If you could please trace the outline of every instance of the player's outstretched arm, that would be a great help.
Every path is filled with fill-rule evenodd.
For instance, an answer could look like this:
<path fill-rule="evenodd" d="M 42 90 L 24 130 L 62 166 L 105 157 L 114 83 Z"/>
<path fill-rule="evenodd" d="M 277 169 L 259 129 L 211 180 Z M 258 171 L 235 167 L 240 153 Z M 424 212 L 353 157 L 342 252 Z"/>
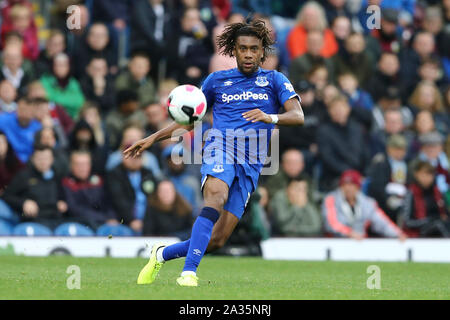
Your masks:
<path fill-rule="evenodd" d="M 172 137 L 174 132 L 177 130 L 182 129 L 190 131 L 194 128 L 194 125 L 183 125 L 173 122 L 168 126 L 143 139 L 139 140 L 130 147 L 126 149 L 123 153 L 125 158 L 135 157 L 141 155 L 143 151 L 151 147 L 155 143 Z"/>
<path fill-rule="evenodd" d="M 244 118 L 248 121 L 254 122 L 275 123 L 279 125 L 293 126 L 300 125 L 304 125 L 304 114 L 298 99 L 294 97 L 295 98 L 288 99 L 284 104 L 284 109 L 287 111 L 282 114 L 270 115 L 265 113 L 259 109 L 254 109 L 249 111 L 242 114 Z"/>

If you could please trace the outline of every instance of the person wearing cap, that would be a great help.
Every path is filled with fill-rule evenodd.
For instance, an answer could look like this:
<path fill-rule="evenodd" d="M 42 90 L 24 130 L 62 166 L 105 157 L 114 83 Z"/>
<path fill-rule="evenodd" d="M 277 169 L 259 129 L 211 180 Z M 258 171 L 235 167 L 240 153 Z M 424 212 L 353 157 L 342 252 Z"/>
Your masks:
<path fill-rule="evenodd" d="M 438 188 L 436 176 L 437 171 L 429 162 L 420 160 L 414 163 L 413 170 L 413 180 L 408 189 L 405 201 L 405 205 L 401 217 L 401 225 L 404 231 L 411 237 L 450 237 L 450 216 L 445 204 L 444 196 Z"/>
<path fill-rule="evenodd" d="M 384 130 L 385 126 L 385 120 L 384 115 L 387 110 L 394 109 L 399 109 L 401 113 L 403 119 L 403 123 L 406 128 L 413 124 L 414 118 L 412 111 L 409 107 L 402 104 L 402 100 L 400 88 L 397 85 L 393 86 L 386 87 L 384 92 L 378 97 L 377 96 L 376 104 L 372 111 L 373 117 L 374 118 L 373 125 L 373 130 L 376 131 Z"/>
<path fill-rule="evenodd" d="M 398 238 L 403 241 L 406 237 L 402 230 L 394 224 L 378 205 L 374 199 L 367 196 L 361 192 L 362 176 L 358 171 L 350 169 L 343 172 L 339 180 L 339 187 L 325 197 L 322 206 L 322 215 L 325 222 L 325 231 L 333 236 L 351 238 L 359 240 L 366 238 L 368 235 L 368 228 L 370 225 L 370 231 L 385 237 Z"/>
<path fill-rule="evenodd" d="M 384 123 L 382 129 L 374 130 L 373 131 L 370 138 L 370 142 L 371 156 L 375 156 L 376 154 L 385 152 L 386 148 L 387 141 L 391 135 L 399 134 L 402 135 L 406 140 L 408 146 L 412 146 L 414 138 L 414 134 L 405 124 L 405 120 L 401 108 L 395 107 L 384 110 L 382 122 Z M 413 150 L 411 149 L 407 156 L 408 160 L 415 154 L 412 154 Z"/>
<path fill-rule="evenodd" d="M 386 51 L 395 53 L 399 53 L 401 49 L 401 41 L 400 36 L 397 31 L 398 19 L 398 10 L 391 8 L 386 8 L 381 10 L 381 19 L 380 28 L 374 28 L 371 33 L 371 36 L 377 40 L 382 52 L 383 51 Z"/>
<path fill-rule="evenodd" d="M 411 168 L 415 166 L 417 161 L 425 161 L 431 164 L 436 169 L 436 182 L 440 192 L 445 196 L 448 205 L 450 202 L 450 172 L 449 174 L 450 166 L 449 161 L 443 149 L 444 139 L 442 135 L 436 131 L 426 133 L 419 136 L 420 150 L 418 156 L 410 164 Z"/>
<path fill-rule="evenodd" d="M 408 168 L 405 159 L 408 146 L 407 142 L 404 136 L 400 134 L 393 134 L 387 140 L 385 152 L 377 154 L 373 159 L 368 171 L 368 183 L 367 194 L 375 199 L 381 208 L 393 221 L 397 221 L 397 217 L 404 203 L 404 198 L 408 189 L 406 189 Z"/>

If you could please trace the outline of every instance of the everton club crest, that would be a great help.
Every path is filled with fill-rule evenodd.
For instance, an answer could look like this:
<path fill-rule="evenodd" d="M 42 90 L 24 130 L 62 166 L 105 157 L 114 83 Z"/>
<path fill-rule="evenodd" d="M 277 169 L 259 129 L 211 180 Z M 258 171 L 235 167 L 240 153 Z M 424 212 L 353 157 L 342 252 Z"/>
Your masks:
<path fill-rule="evenodd" d="M 268 79 L 264 76 L 257 76 L 255 83 L 257 85 L 261 87 L 264 87 L 268 85 L 270 83 L 266 80 Z"/>

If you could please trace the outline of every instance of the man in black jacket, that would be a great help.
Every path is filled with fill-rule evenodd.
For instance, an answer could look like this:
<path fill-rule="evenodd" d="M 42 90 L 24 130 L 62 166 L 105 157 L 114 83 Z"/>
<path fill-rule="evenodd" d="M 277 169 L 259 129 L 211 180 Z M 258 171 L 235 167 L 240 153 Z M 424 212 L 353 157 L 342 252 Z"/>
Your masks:
<path fill-rule="evenodd" d="M 61 191 L 60 179 L 51 168 L 54 160 L 52 149 L 46 146 L 36 146 L 29 165 L 15 176 L 11 183 L 5 191 L 3 198 L 12 208 L 16 212 L 22 213 L 21 218 L 21 222 L 34 222 L 42 224 L 51 229 L 55 229 L 59 224 L 63 222 L 63 216 L 67 210 L 67 204 L 63 199 L 63 195 Z"/>
<path fill-rule="evenodd" d="M 91 154 L 87 151 L 75 151 L 71 153 L 70 164 L 71 174 L 62 180 L 62 186 L 65 199 L 68 205 L 68 219 L 74 221 L 87 225 L 95 230 L 101 225 L 105 223 L 112 224 L 118 224 L 115 213 L 110 206 L 110 202 L 107 196 L 103 177 L 91 173 L 92 163 Z"/>
<path fill-rule="evenodd" d="M 342 173 L 349 169 L 354 169 L 364 174 L 368 159 L 368 154 L 364 139 L 363 131 L 360 125 L 349 117 L 351 110 L 347 100 L 344 96 L 337 96 L 329 103 L 328 110 L 331 121 L 323 124 L 318 130 L 317 137 L 319 155 L 322 165 L 322 174 L 319 184 L 319 188 L 323 191 L 329 191 L 336 187 L 339 178 Z"/>
<path fill-rule="evenodd" d="M 408 146 L 407 141 L 403 135 L 398 134 L 394 134 L 387 139 L 386 152 L 377 154 L 374 158 L 368 172 L 368 177 L 369 181 L 368 188 L 368 195 L 372 197 L 376 200 L 380 207 L 396 223 L 398 216 L 403 206 L 405 196 L 407 191 L 406 187 L 407 177 L 407 164 L 405 160 L 406 153 Z"/>
<path fill-rule="evenodd" d="M 155 190 L 157 182 L 150 170 L 143 168 L 142 157 L 141 156 L 134 158 L 126 158 L 122 160 L 122 163 L 112 170 L 107 173 L 107 187 L 113 208 L 117 214 L 118 219 L 133 230 L 137 234 L 141 234 L 143 227 L 143 221 L 147 207 L 147 202 L 148 196 L 152 194 Z M 129 145 L 124 148 L 127 149 Z"/>

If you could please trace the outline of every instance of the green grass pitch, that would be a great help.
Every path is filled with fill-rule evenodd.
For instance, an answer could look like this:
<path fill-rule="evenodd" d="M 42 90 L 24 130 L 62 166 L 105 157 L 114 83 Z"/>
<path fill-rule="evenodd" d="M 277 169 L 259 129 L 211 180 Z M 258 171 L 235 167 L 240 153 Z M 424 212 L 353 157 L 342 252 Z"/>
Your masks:
<path fill-rule="evenodd" d="M 278 299 L 283 300 L 296 299 L 450 299 L 450 264 L 412 263 L 346 262 L 269 261 L 258 258 L 239 258 L 208 256 L 203 259 L 198 272 L 200 280 L 198 288 L 186 288 L 178 287 L 175 281 L 182 268 L 184 259 L 169 262 L 164 265 L 157 280 L 151 285 L 137 285 L 136 280 L 139 270 L 147 263 L 145 259 L 94 258 L 54 257 L 46 257 L 0 256 L 0 299 L 156 299 L 160 300 L 221 299 L 253 300 Z M 377 265 L 381 271 L 381 289 L 368 289 L 366 283 L 371 274 L 366 273 L 369 265 Z M 66 272 L 70 264 L 79 266 L 81 273 L 81 288 L 69 290 L 67 286 L 67 279 L 72 275 Z"/>

